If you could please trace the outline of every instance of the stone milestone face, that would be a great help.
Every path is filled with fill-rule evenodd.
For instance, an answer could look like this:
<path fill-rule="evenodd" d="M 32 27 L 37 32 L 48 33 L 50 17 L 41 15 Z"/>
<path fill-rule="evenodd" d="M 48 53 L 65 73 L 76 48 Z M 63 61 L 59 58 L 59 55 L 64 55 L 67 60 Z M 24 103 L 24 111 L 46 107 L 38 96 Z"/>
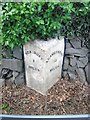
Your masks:
<path fill-rule="evenodd" d="M 48 89 L 52 87 L 61 77 L 61 73 L 63 60 L 64 50 L 64 40 L 63 36 L 60 40 L 56 39 L 52 39 L 48 41 L 36 40 L 34 42 L 30 42 L 25 45 L 24 48 L 24 58 L 25 64 L 26 80 L 27 86 L 35 90 L 40 93 L 45 95 Z"/>

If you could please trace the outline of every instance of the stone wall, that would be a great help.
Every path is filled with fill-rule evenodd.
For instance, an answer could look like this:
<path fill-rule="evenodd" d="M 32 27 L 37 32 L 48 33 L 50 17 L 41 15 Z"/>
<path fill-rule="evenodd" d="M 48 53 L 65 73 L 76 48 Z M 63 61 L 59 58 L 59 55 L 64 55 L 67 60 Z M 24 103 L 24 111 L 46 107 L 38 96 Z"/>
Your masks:
<path fill-rule="evenodd" d="M 89 77 L 90 77 L 88 73 L 90 66 L 90 54 L 89 50 L 84 43 L 82 39 L 74 38 L 76 39 L 66 39 L 66 45 L 64 61 L 62 76 L 63 78 L 67 78 L 71 80 L 75 80 L 80 79 L 83 83 L 87 84 L 88 82 L 90 85 L 90 82 Z M 1 83 L 5 83 L 7 81 L 12 81 L 10 82 L 14 83 L 18 85 L 21 84 L 25 84 L 25 75 L 23 59 L 23 54 L 22 49 L 17 47 L 13 50 L 12 51 L 8 49 L 2 48 L 2 61 L 0 65 L 0 86 L 1 84 Z"/>
<path fill-rule="evenodd" d="M 2 82 L 2 84 L 6 83 L 7 81 L 11 81 L 9 82 L 13 83 L 17 85 L 26 83 L 25 82 L 25 78 L 24 69 L 23 59 L 22 48 L 18 48 L 18 47 L 12 50 L 4 48 L 2 48 L 2 57 L 1 68 L 0 72 L 1 70 L 0 75 L 0 80 L 1 78 L 0 82 Z"/>
<path fill-rule="evenodd" d="M 73 39 L 66 39 L 66 44 L 65 55 L 63 69 L 63 77 L 65 77 L 71 80 L 75 80 L 78 79 L 82 82 L 86 84 L 89 83 L 90 83 L 88 73 L 88 69 L 90 65 L 90 58 L 88 60 L 88 57 L 90 57 L 90 54 L 89 50 L 83 39 L 79 38 L 75 39 L 77 38 Z"/>

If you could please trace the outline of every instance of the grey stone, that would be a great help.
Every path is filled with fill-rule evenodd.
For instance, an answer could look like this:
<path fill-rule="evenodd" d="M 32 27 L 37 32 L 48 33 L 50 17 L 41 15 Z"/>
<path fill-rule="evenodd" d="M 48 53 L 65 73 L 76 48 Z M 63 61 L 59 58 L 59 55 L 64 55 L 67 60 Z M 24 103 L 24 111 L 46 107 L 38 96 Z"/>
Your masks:
<path fill-rule="evenodd" d="M 13 78 L 15 79 L 19 74 L 19 72 L 17 72 L 13 71 Z"/>
<path fill-rule="evenodd" d="M 81 48 L 81 41 L 77 40 L 79 41 L 73 40 L 70 41 L 70 42 L 75 49 L 77 49 Z"/>
<path fill-rule="evenodd" d="M 88 64 L 85 68 L 86 78 L 87 76 L 87 81 L 90 85 L 90 73 L 89 75 L 90 67 L 90 63 L 88 63 Z"/>
<path fill-rule="evenodd" d="M 77 62 L 77 66 L 80 68 L 84 68 L 85 66 L 85 64 L 78 60 Z"/>
<path fill-rule="evenodd" d="M 90 69 L 90 61 L 88 64 L 88 79 L 87 80 L 90 85 L 90 73 L 89 75 Z"/>
<path fill-rule="evenodd" d="M 8 81 L 12 83 L 15 83 L 15 78 L 20 74 L 17 72 L 12 72 L 12 76 L 13 75 Z"/>
<path fill-rule="evenodd" d="M 77 71 L 78 76 L 81 82 L 85 84 L 87 84 L 85 74 L 84 70 L 82 68 L 78 68 Z"/>
<path fill-rule="evenodd" d="M 68 71 L 69 79 L 72 80 L 77 80 L 77 75 L 73 73 L 69 72 Z"/>
<path fill-rule="evenodd" d="M 82 58 L 80 56 L 79 60 L 80 61 L 85 65 L 87 65 L 88 61 L 88 57 L 87 56 Z"/>
<path fill-rule="evenodd" d="M 72 58 L 73 60 L 74 56 L 75 55 L 69 55 L 71 54 L 65 56 L 69 59 Z"/>
<path fill-rule="evenodd" d="M 1 71 L 1 76 L 2 78 L 4 74 L 5 75 L 8 73 L 9 69 L 5 68 L 4 67 Z"/>
<path fill-rule="evenodd" d="M 70 65 L 72 66 L 76 66 L 76 61 L 77 63 L 76 57 L 72 57 L 74 58 L 70 58 Z"/>
<path fill-rule="evenodd" d="M 84 56 L 88 55 L 89 51 L 90 50 L 86 48 L 88 47 L 81 47 L 83 48 L 79 50 L 82 50 L 79 52 L 82 52 L 82 54 L 86 55 Z"/>
<path fill-rule="evenodd" d="M 13 77 L 13 71 L 11 70 L 9 70 L 8 75 L 7 73 L 6 79 L 9 79 Z"/>
<path fill-rule="evenodd" d="M 5 79 L 1 79 L 0 77 L 0 87 L 5 84 Z"/>
<path fill-rule="evenodd" d="M 20 73 L 18 76 L 18 77 L 15 78 L 15 83 L 16 85 L 20 85 L 25 84 L 25 82 L 24 73 Z"/>
<path fill-rule="evenodd" d="M 68 69 L 69 61 L 69 59 L 65 57 L 64 61 L 64 65 L 63 69 L 66 70 Z"/>
<path fill-rule="evenodd" d="M 21 60 L 13 59 L 2 59 L 2 68 L 6 68 L 11 70 L 21 72 L 23 69 L 23 64 Z"/>
<path fill-rule="evenodd" d="M 90 62 L 90 52 L 88 55 L 88 62 Z"/>
<path fill-rule="evenodd" d="M 82 39 L 78 38 L 76 38 L 74 39 L 69 41 L 65 41 L 67 42 L 66 44 L 65 59 L 64 63 L 63 76 L 67 75 L 68 73 L 69 78 L 72 79 L 77 79 L 79 77 L 81 81 L 82 82 L 86 84 L 88 83 L 86 82 L 90 83 L 90 79 L 89 81 L 90 75 L 89 76 L 88 72 L 90 68 L 90 63 L 88 66 L 88 62 L 90 61 L 88 58 L 90 58 L 90 56 L 89 49 L 85 46 L 82 47 Z M 67 58 L 69 61 L 67 62 Z M 67 64 L 65 63 L 69 63 Z"/>
<path fill-rule="evenodd" d="M 17 47 L 13 49 L 13 57 L 14 57 L 21 60 L 22 58 L 22 48 L 18 47 Z"/>
<path fill-rule="evenodd" d="M 1 78 L 7 79 L 11 79 L 9 78 L 13 77 L 12 72 L 12 70 L 5 68 L 3 68 L 1 72 Z"/>
<path fill-rule="evenodd" d="M 70 43 L 66 43 L 66 49 L 71 48 L 71 44 Z"/>
<path fill-rule="evenodd" d="M 10 83 L 14 83 L 14 79 L 15 80 L 13 77 L 7 80 L 6 79 L 6 83 L 8 80 Z"/>
<path fill-rule="evenodd" d="M 11 49 L 3 48 L 2 49 L 2 58 L 8 58 L 6 59 L 12 58 L 12 53 Z"/>
<path fill-rule="evenodd" d="M 68 68 L 68 72 L 71 72 L 75 74 L 77 67 L 78 66 L 72 66 L 74 67 L 70 66 Z"/>
<path fill-rule="evenodd" d="M 67 71 L 63 71 L 63 77 L 66 77 L 67 75 Z"/>
<path fill-rule="evenodd" d="M 66 54 L 72 55 L 75 56 L 73 55 L 78 56 L 82 56 L 83 57 L 87 55 L 88 51 L 88 50 L 84 48 L 80 49 L 69 48 L 66 50 Z"/>

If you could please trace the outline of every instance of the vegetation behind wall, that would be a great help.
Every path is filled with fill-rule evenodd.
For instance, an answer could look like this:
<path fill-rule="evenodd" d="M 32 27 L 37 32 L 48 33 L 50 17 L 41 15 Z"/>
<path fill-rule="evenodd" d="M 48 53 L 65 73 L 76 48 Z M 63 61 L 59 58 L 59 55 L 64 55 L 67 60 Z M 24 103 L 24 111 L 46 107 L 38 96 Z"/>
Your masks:
<path fill-rule="evenodd" d="M 18 45 L 21 46 L 25 44 L 27 42 L 31 40 L 38 39 L 42 39 L 47 40 L 48 38 L 55 37 L 61 35 L 68 36 L 66 37 L 75 36 L 81 36 L 85 38 L 85 42 L 88 41 L 89 33 L 89 29 L 90 21 L 89 17 L 90 11 L 90 2 L 83 3 L 75 2 L 77 3 L 65 2 L 54 3 L 50 2 L 28 2 L 24 3 L 22 2 L 20 3 L 5 3 L 2 8 L 3 9 L 2 24 L 2 28 L 3 38 L 1 41 L 2 45 L 7 46 L 13 48 Z"/>

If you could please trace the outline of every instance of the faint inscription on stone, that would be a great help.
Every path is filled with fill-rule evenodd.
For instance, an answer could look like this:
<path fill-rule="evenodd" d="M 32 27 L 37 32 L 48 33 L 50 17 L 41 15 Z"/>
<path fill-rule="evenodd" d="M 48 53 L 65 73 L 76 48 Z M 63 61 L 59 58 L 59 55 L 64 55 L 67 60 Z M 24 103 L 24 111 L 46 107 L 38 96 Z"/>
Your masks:
<path fill-rule="evenodd" d="M 30 54 L 34 54 L 40 58 L 42 59 L 44 58 L 41 58 L 41 55 L 35 51 L 34 52 L 30 51 L 26 51 L 25 55 L 26 53 L 26 55 Z"/>
<path fill-rule="evenodd" d="M 45 95 L 47 90 L 55 84 L 61 77 L 61 73 L 63 60 L 64 48 L 64 38 L 61 38 L 61 40 L 53 39 L 49 41 L 38 41 L 40 40 L 36 41 L 38 40 L 29 43 L 24 46 L 24 56 L 25 60 L 23 61 L 25 61 L 26 79 L 27 86 L 35 90 L 44 95 Z"/>
<path fill-rule="evenodd" d="M 27 55 L 31 53 L 31 51 L 26 51 L 25 54 Z"/>
<path fill-rule="evenodd" d="M 51 72 L 57 69 L 58 67 L 59 69 L 59 65 L 57 66 L 53 67 L 55 68 L 50 69 L 50 73 Z"/>
<path fill-rule="evenodd" d="M 29 66 L 29 68 L 36 71 L 41 71 L 39 69 L 32 66 Z"/>
<path fill-rule="evenodd" d="M 56 54 L 60 54 L 62 56 L 63 55 L 61 51 L 55 51 L 51 54 L 50 55 L 49 57 L 48 57 L 46 62 L 48 62 L 51 58 L 52 57 Z"/>

